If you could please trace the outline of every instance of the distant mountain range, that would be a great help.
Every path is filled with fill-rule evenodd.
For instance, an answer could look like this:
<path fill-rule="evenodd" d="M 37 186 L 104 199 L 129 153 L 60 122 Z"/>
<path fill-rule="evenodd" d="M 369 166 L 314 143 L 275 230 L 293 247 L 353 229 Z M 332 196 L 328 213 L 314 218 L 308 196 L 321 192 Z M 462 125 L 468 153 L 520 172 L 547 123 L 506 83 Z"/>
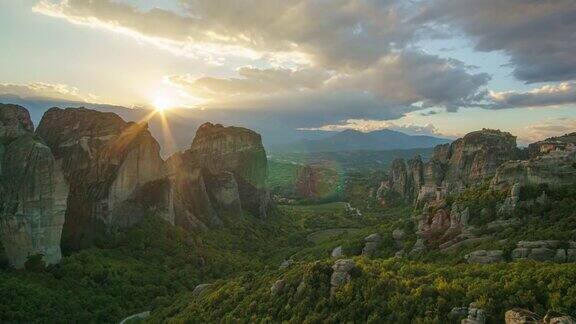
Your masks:
<path fill-rule="evenodd" d="M 325 138 L 317 139 L 304 139 L 288 145 L 273 147 L 271 151 L 282 152 L 331 152 L 361 150 L 375 150 L 379 151 L 388 150 L 400 150 L 422 148 L 430 148 L 437 145 L 452 142 L 448 139 L 421 135 L 410 135 L 394 130 L 385 129 L 366 133 L 354 130 L 346 130 Z"/>
<path fill-rule="evenodd" d="M 284 125 L 268 112 L 264 111 L 258 114 L 243 111 L 208 109 L 203 110 L 197 109 L 180 108 L 172 109 L 162 117 L 156 114 L 150 118 L 150 110 L 141 108 L 131 108 L 115 105 L 100 104 L 45 98 L 23 98 L 13 95 L 0 95 L 0 103 L 10 103 L 20 105 L 27 108 L 35 125 L 37 126 L 45 111 L 52 107 L 84 107 L 105 112 L 114 112 L 127 121 L 140 121 L 147 120 L 152 134 L 162 146 L 162 154 L 166 157 L 177 151 L 187 149 L 198 127 L 205 122 L 221 123 L 225 125 L 241 126 L 254 130 L 262 135 L 262 140 L 268 152 L 332 152 L 362 150 L 389 150 L 423 148 L 430 148 L 436 145 L 450 142 L 450 140 L 428 136 L 413 136 L 391 130 L 383 130 L 366 133 L 353 130 L 348 130 L 337 133 L 322 131 L 307 131 L 297 130 Z M 171 132 L 169 138 L 163 127 L 166 118 Z"/>

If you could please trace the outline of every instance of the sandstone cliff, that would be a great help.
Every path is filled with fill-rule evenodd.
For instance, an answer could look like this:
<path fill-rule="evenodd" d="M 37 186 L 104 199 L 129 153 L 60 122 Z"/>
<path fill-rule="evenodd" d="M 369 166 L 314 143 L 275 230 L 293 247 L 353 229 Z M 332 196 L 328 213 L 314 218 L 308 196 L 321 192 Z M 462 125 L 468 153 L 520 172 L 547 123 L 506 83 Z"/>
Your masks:
<path fill-rule="evenodd" d="M 174 185 L 174 205 L 177 224 L 186 228 L 202 228 L 221 225 L 228 220 L 237 217 L 242 217 L 243 210 L 262 217 L 266 217 L 270 203 L 269 194 L 265 187 L 267 172 L 267 159 L 260 135 L 248 129 L 237 127 L 225 127 L 219 124 L 206 123 L 199 127 L 190 149 L 184 152 L 176 154 L 169 159 L 168 163 L 172 181 Z"/>
<path fill-rule="evenodd" d="M 165 196 L 167 191 L 158 189 L 163 186 L 169 188 L 167 184 L 161 182 L 165 177 L 165 165 L 159 154 L 159 145 L 149 132 L 145 123 L 127 123 L 115 114 L 100 112 L 82 108 L 70 108 L 66 109 L 52 108 L 44 114 L 36 133 L 44 139 L 54 154 L 58 164 L 62 165 L 65 177 L 70 186 L 70 191 L 63 234 L 63 243 L 72 248 L 78 248 L 91 241 L 101 231 L 117 227 L 128 227 L 137 222 L 148 212 L 148 206 L 169 220 L 173 218 L 171 215 L 170 198 Z M 149 195 L 154 189 L 163 193 L 152 197 L 165 204 L 161 206 L 150 206 L 148 200 L 138 199 L 138 195 Z"/>
<path fill-rule="evenodd" d="M 61 258 L 60 241 L 65 214 L 68 189 L 59 165 L 56 162 L 49 147 L 40 139 L 33 134 L 33 126 L 26 108 L 13 105 L 0 105 L 0 238 L 10 263 L 14 268 L 23 268 L 28 256 L 39 254 L 43 255 L 44 261 L 49 264 L 58 263 Z"/>
<path fill-rule="evenodd" d="M 390 190 L 396 192 L 411 202 L 415 201 L 420 204 L 440 199 L 450 193 L 455 193 L 493 177 L 498 167 L 505 162 L 517 158 L 516 138 L 510 134 L 496 130 L 483 129 L 483 130 L 470 133 L 450 144 L 439 145 L 435 149 L 430 161 L 423 164 L 420 157 L 416 157 L 406 164 L 403 160 L 393 161 L 388 182 L 385 186 Z"/>

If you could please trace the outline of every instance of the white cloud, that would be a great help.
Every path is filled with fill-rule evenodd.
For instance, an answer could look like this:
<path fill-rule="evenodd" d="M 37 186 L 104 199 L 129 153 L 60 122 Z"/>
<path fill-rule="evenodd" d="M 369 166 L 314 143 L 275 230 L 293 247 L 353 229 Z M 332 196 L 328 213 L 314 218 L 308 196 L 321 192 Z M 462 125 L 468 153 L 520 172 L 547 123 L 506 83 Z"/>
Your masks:
<path fill-rule="evenodd" d="M 24 84 L 0 83 L 0 95 L 15 95 L 24 98 L 47 98 L 77 101 L 83 101 L 87 102 L 96 100 L 98 98 L 91 94 L 87 94 L 81 93 L 79 89 L 74 87 L 62 84 L 52 84 L 41 82 L 32 82 L 34 83 Z"/>
<path fill-rule="evenodd" d="M 510 91 L 500 92 L 489 91 L 489 98 L 495 103 L 490 108 L 497 109 L 510 108 L 533 107 L 554 106 L 568 104 L 576 104 L 576 82 L 565 82 L 555 85 L 547 85 L 525 92 Z"/>
<path fill-rule="evenodd" d="M 341 131 L 351 129 L 363 132 L 369 132 L 386 129 L 396 130 L 411 135 L 424 135 L 437 136 L 442 135 L 434 125 L 430 123 L 424 125 L 410 124 L 399 124 L 393 121 L 387 120 L 350 119 L 338 124 L 325 125 L 320 127 L 300 128 L 300 130 L 309 130 L 332 131 Z"/>

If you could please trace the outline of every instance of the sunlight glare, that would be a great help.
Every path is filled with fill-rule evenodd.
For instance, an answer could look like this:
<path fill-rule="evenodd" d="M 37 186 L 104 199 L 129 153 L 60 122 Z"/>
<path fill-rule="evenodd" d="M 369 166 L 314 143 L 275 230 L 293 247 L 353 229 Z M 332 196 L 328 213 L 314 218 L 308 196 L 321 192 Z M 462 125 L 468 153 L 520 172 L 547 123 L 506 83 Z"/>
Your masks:
<path fill-rule="evenodd" d="M 173 106 L 173 104 L 169 97 L 162 96 L 158 96 L 160 97 L 155 98 L 153 102 L 153 105 L 157 111 L 162 112 L 168 109 Z"/>

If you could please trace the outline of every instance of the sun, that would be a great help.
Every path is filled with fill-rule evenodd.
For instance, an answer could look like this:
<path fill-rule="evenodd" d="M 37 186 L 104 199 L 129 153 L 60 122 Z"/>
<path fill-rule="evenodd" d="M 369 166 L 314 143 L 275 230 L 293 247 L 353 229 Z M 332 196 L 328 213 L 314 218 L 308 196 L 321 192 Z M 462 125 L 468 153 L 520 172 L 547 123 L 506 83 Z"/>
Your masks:
<path fill-rule="evenodd" d="M 157 111 L 162 112 L 172 107 L 173 103 L 171 99 L 165 96 L 159 96 L 153 100 L 153 105 Z"/>

